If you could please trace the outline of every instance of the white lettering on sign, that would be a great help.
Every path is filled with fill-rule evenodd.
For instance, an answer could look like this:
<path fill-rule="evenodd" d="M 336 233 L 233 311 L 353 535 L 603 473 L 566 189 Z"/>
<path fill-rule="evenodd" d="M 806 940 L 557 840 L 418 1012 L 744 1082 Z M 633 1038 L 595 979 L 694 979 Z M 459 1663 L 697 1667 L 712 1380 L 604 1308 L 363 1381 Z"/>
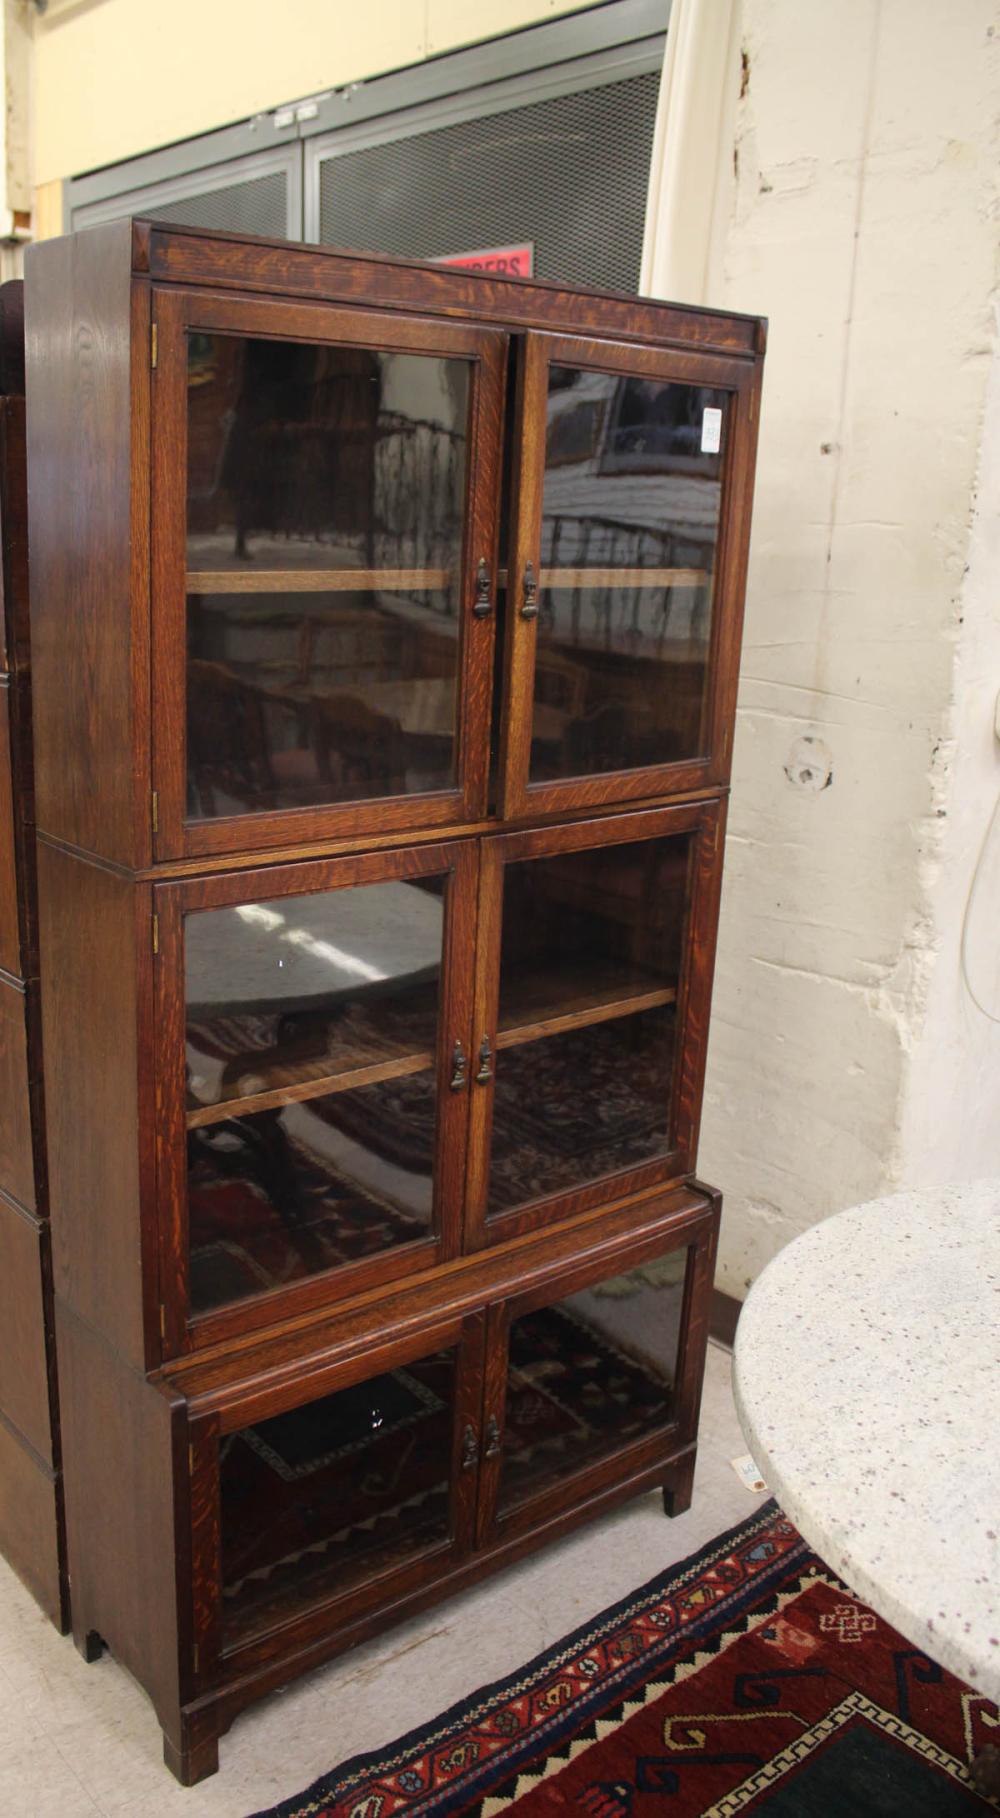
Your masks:
<path fill-rule="evenodd" d="M 721 444 L 722 411 L 720 408 L 706 407 L 703 411 L 703 415 L 701 439 L 701 452 L 709 454 L 715 454 L 719 452 Z"/>
<path fill-rule="evenodd" d="M 533 274 L 533 243 L 521 243 L 502 247 L 485 248 L 458 254 L 443 256 L 432 261 L 446 266 L 480 271 L 499 276 L 530 278 Z"/>

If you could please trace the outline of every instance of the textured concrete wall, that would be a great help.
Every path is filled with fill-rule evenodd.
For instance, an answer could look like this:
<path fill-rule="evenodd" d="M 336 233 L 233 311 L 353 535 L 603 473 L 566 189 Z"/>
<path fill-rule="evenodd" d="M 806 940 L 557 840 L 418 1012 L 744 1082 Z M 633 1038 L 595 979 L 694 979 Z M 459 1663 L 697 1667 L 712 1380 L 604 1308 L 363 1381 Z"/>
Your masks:
<path fill-rule="evenodd" d="M 963 600 L 994 323 L 1000 12 L 984 0 L 841 0 L 836 7 L 796 0 L 744 0 L 742 89 L 736 121 L 731 222 L 709 296 L 771 317 L 723 921 L 700 1170 L 727 1191 L 720 1285 L 738 1295 L 780 1244 L 824 1214 L 884 1190 L 920 1161 L 908 1121 L 910 1104 L 933 1105 L 936 1063 L 924 1042 L 938 961 L 952 969 L 939 1027 L 966 1014 L 955 979 L 954 916 L 962 884 L 942 893 L 952 799 L 964 776 L 962 740 L 983 746 L 982 703 L 963 699 L 961 727 L 955 712 Z M 966 845 L 980 827 L 990 756 L 981 749 Z M 977 1171 L 1000 1164 L 1000 1114 L 979 1143 Z"/>
<path fill-rule="evenodd" d="M 948 775 L 940 838 L 929 847 L 924 867 L 936 945 L 927 1012 L 910 1060 L 903 1105 L 902 1174 L 907 1183 L 928 1184 L 1000 1174 L 1000 741 L 995 730 L 1000 682 L 1000 356 L 994 348 L 967 569 L 959 600 L 960 627 L 953 707 L 944 748 Z"/>

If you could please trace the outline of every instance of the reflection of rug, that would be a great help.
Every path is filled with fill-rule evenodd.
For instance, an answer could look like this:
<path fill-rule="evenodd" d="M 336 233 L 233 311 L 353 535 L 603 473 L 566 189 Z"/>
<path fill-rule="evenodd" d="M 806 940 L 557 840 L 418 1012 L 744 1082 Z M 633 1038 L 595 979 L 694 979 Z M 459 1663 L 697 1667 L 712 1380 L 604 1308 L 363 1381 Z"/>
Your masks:
<path fill-rule="evenodd" d="M 216 1125 L 203 1132 L 192 1132 L 189 1142 L 189 1209 L 191 1304 L 198 1312 L 414 1241 L 427 1233 L 429 1220 L 415 1210 L 409 1211 L 340 1174 L 305 1142 L 287 1140 L 274 1161 L 275 1182 L 264 1171 L 259 1156 L 242 1145 L 237 1127 Z M 377 1095 L 377 1087 L 361 1089 L 364 1095 Z M 313 1101 L 310 1110 L 315 1115 L 323 1101 Z"/>
<path fill-rule="evenodd" d="M 293 1602 L 316 1598 L 325 1590 L 345 1587 L 359 1571 L 399 1563 L 417 1547 L 446 1537 L 454 1392 L 452 1352 L 442 1352 L 274 1418 L 223 1441 L 221 1477 L 224 1594 L 237 1619 L 258 1622 L 286 1596 Z M 565 1473 L 666 1424 L 670 1413 L 670 1386 L 589 1326 L 559 1308 L 548 1308 L 514 1324 L 504 1437 L 503 1501 L 549 1486 Z"/>
<path fill-rule="evenodd" d="M 490 1211 L 519 1204 L 545 1193 L 566 1189 L 664 1153 L 667 1148 L 674 1014 L 672 1005 L 555 1035 L 540 1041 L 503 1050 L 497 1057 L 490 1186 Z"/>
<path fill-rule="evenodd" d="M 188 1143 L 192 1305 L 198 1312 L 414 1241 L 428 1232 L 437 1112 L 436 1075 L 430 1070 L 312 1099 L 306 1107 L 233 1119 L 192 1132 Z M 662 1156 L 667 1149 L 674 1013 L 671 1006 L 501 1051 L 498 1055 L 488 1210 L 498 1212 Z M 276 1048 L 275 1019 L 230 1018 L 189 1033 L 189 1066 L 205 1075 L 210 1062 L 250 1076 Z M 334 1133 L 334 1144 L 324 1156 L 322 1141 L 288 1135 L 289 1123 L 308 1116 Z M 414 1031 L 400 1015 L 394 1037 L 403 1050 Z M 361 1046 L 360 1019 L 344 1019 L 355 1051 Z M 319 1036 L 321 1050 L 333 1052 L 334 1040 L 325 1024 Z M 340 1170 L 331 1158 L 339 1137 L 345 1160 Z"/>
<path fill-rule="evenodd" d="M 256 1818 L 446 1818 L 516 1808 L 517 1818 L 576 1813 L 582 1818 L 881 1818 L 973 1818 L 992 1809 L 972 1791 L 965 1765 L 969 1754 L 996 1738 L 997 1711 L 923 1656 L 842 1588 L 771 1503 L 764 1510 L 654 1580 L 507 1679 L 476 1693 L 417 1732 L 345 1765 L 309 1790 Z"/>

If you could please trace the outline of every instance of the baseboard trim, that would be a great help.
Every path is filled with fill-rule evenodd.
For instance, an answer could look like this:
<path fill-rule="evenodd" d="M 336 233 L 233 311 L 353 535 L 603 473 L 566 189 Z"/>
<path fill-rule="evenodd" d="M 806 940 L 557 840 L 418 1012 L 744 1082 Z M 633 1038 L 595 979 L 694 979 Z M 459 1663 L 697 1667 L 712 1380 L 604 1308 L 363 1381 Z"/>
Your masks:
<path fill-rule="evenodd" d="M 727 1348 L 732 1349 L 738 1320 L 742 1309 L 742 1302 L 715 1287 L 712 1292 L 709 1317 L 709 1333 L 711 1338 Z"/>

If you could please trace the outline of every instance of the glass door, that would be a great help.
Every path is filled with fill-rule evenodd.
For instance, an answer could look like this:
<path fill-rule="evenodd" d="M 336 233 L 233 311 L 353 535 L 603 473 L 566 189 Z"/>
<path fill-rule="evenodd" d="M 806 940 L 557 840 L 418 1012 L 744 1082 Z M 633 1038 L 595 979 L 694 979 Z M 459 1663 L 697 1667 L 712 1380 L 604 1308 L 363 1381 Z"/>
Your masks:
<path fill-rule="evenodd" d="M 485 1316 L 477 1311 L 463 1318 L 434 1322 L 417 1335 L 368 1348 L 345 1363 L 308 1371 L 309 1398 L 304 1401 L 302 1381 L 228 1402 L 218 1422 L 193 1423 L 191 1455 L 195 1473 L 206 1480 L 202 1501 L 218 1509 L 218 1525 L 194 1541 L 206 1582 L 220 1587 L 211 1628 L 199 1639 L 205 1676 L 232 1675 L 273 1645 L 273 1631 L 298 1624 L 314 1630 L 321 1613 L 333 1610 L 343 1622 L 452 1569 L 472 1545 L 478 1482 Z"/>
<path fill-rule="evenodd" d="M 507 338 L 491 330 L 342 309 L 157 292 L 154 301 L 156 353 L 153 383 L 154 768 L 157 790 L 156 857 L 209 853 L 473 819 L 485 811 L 494 623 L 498 444 Z"/>
<path fill-rule="evenodd" d="M 485 1245 L 684 1175 L 693 1166 L 719 890 L 722 805 L 716 801 L 484 839 L 480 870 L 480 940 L 473 1036 L 469 1243 Z"/>
<path fill-rule="evenodd" d="M 704 1345 L 704 1333 L 693 1330 L 691 1308 L 712 1246 L 708 1234 L 688 1228 L 678 1235 L 648 1237 L 614 1260 L 570 1268 L 557 1282 L 534 1287 L 490 1308 L 478 1544 L 494 1543 L 553 1518 L 587 1493 L 661 1466 L 675 1449 L 695 1438 L 698 1408 L 688 1389 L 695 1366 L 692 1350 Z"/>
<path fill-rule="evenodd" d="M 730 764 L 725 732 L 735 700 L 736 669 L 748 535 L 755 393 L 753 368 L 736 359 L 529 335 L 519 378 L 518 460 L 507 581 L 507 686 L 501 754 L 501 803 L 506 817 L 679 792 L 725 782 Z"/>
<path fill-rule="evenodd" d="M 407 1273 L 447 1259 L 459 1248 L 465 1156 L 476 854 L 472 844 L 383 853 L 158 887 L 157 1007 L 160 1062 L 159 1169 L 163 1280 L 177 1285 L 163 1307 L 165 1337 L 172 1352 Z"/>

